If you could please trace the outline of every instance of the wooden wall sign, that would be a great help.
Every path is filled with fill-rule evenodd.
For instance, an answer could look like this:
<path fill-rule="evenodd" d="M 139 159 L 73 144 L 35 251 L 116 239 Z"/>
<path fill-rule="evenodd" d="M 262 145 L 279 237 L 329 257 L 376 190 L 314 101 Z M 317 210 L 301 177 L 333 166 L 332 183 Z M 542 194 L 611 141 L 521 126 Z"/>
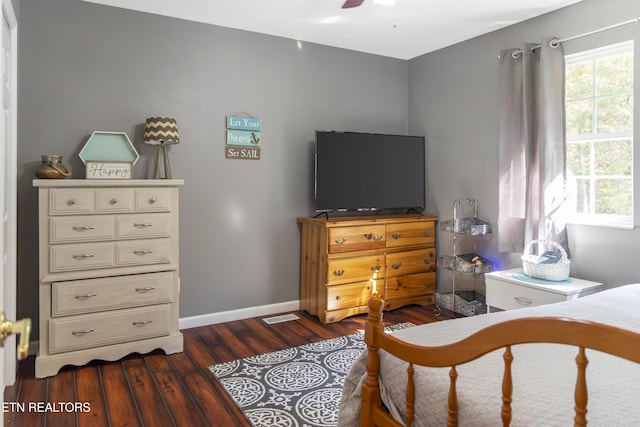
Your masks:
<path fill-rule="evenodd" d="M 261 141 L 261 123 L 260 118 L 239 116 L 227 116 L 226 125 L 226 142 L 225 157 L 232 159 L 250 159 L 255 160 L 260 159 Z"/>

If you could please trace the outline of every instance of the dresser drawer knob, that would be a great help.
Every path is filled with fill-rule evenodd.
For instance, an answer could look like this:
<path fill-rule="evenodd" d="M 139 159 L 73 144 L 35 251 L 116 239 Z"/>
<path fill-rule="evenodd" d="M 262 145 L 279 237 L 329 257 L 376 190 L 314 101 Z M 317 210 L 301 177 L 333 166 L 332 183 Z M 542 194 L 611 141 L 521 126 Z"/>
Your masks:
<path fill-rule="evenodd" d="M 97 296 L 97 293 L 95 292 L 91 292 L 93 293 L 90 293 L 82 295 L 75 295 L 74 297 L 77 299 L 81 300 Z"/>
<path fill-rule="evenodd" d="M 134 250 L 133 253 L 137 255 L 144 255 L 153 253 L 153 250 L 149 249 L 145 250 Z"/>
<path fill-rule="evenodd" d="M 152 323 L 152 321 L 150 318 L 149 320 L 135 321 L 132 322 L 133 325 L 138 327 L 147 325 L 148 324 Z"/>
<path fill-rule="evenodd" d="M 155 203 L 157 199 L 155 197 L 151 197 L 153 198 L 150 198 L 148 202 L 149 204 L 153 204 Z"/>
<path fill-rule="evenodd" d="M 401 234 L 399 233 L 393 233 L 392 236 L 392 238 L 396 240 L 400 238 L 401 236 Z"/>
<path fill-rule="evenodd" d="M 74 226 L 73 225 L 72 230 L 77 231 L 84 231 L 93 230 L 96 228 L 93 226 Z"/>
<path fill-rule="evenodd" d="M 340 245 L 345 243 L 347 239 L 343 237 L 341 238 L 337 238 L 336 237 L 335 242 Z"/>
<path fill-rule="evenodd" d="M 425 264 L 431 264 L 433 262 L 433 258 L 432 257 L 430 258 L 424 258 L 423 261 Z"/>
<path fill-rule="evenodd" d="M 152 227 L 152 223 L 134 223 L 133 226 L 137 228 L 145 228 Z"/>
<path fill-rule="evenodd" d="M 89 333 L 94 332 L 94 328 L 89 328 L 87 329 L 75 331 L 71 331 L 74 336 L 83 336 Z"/>
<path fill-rule="evenodd" d="M 378 272 L 380 271 L 382 267 L 379 265 L 374 265 L 376 266 L 372 266 L 371 269 L 374 272 Z"/>
<path fill-rule="evenodd" d="M 135 290 L 136 292 L 140 292 L 141 293 L 151 291 L 155 289 L 154 285 L 149 287 L 136 287 Z"/>
<path fill-rule="evenodd" d="M 345 273 L 345 270 L 334 270 L 333 273 L 335 276 L 340 277 Z"/>
<path fill-rule="evenodd" d="M 77 260 L 79 260 L 91 258 L 95 257 L 95 254 L 93 253 L 89 253 L 85 254 L 80 254 L 72 255 L 73 258 Z"/>
<path fill-rule="evenodd" d="M 364 234 L 364 236 L 367 240 L 371 240 L 373 238 L 373 234 L 371 233 L 366 233 L 368 234 Z"/>
<path fill-rule="evenodd" d="M 432 237 L 433 235 L 432 231 L 428 230 L 429 231 L 424 231 L 423 234 L 425 237 Z"/>
<path fill-rule="evenodd" d="M 110 205 L 114 205 L 119 201 L 116 198 L 112 198 L 109 202 Z"/>
<path fill-rule="evenodd" d="M 342 297 L 341 299 L 341 296 L 336 296 L 336 301 L 341 301 Z"/>
<path fill-rule="evenodd" d="M 67 205 L 70 206 L 72 206 L 76 204 L 76 200 L 74 199 L 70 199 L 67 201 Z"/>
<path fill-rule="evenodd" d="M 392 268 L 397 270 L 398 269 L 402 266 L 402 263 L 400 262 L 398 263 L 396 263 L 392 264 Z"/>
<path fill-rule="evenodd" d="M 373 237 L 373 240 L 376 241 L 380 241 L 384 238 L 383 237 L 382 235 L 377 235 Z"/>

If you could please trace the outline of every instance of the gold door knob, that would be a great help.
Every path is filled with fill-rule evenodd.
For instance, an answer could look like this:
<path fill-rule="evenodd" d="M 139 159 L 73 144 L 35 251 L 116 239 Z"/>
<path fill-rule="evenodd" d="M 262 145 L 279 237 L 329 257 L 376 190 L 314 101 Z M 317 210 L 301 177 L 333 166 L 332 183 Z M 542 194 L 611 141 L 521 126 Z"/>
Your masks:
<path fill-rule="evenodd" d="M 4 347 L 4 340 L 11 334 L 19 334 L 20 336 L 17 351 L 17 360 L 22 360 L 26 358 L 28 354 L 29 343 L 29 339 L 31 328 L 31 318 L 25 318 L 14 322 L 6 320 L 4 311 L 0 311 L 0 347 Z"/>

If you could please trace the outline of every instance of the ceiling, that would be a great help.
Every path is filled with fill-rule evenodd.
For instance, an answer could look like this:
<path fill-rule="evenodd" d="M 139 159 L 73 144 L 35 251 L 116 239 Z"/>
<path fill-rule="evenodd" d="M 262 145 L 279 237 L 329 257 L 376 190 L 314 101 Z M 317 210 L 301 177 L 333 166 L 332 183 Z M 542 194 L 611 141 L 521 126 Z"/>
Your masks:
<path fill-rule="evenodd" d="M 345 9 L 341 7 L 345 0 L 96 0 L 83 0 L 89 2 L 244 30 L 337 47 L 406 60 L 549 12 L 582 0 L 365 0 L 360 7 Z"/>

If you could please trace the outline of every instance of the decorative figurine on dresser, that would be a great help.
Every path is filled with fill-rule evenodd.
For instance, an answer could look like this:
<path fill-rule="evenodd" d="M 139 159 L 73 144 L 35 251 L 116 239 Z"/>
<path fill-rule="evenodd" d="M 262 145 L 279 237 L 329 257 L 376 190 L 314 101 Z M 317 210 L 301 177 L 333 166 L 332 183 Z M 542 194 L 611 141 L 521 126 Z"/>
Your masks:
<path fill-rule="evenodd" d="M 179 286 L 179 189 L 184 180 L 120 179 L 99 180 L 67 179 L 63 180 L 35 179 L 32 184 L 38 188 L 39 220 L 39 345 L 34 374 L 39 378 L 55 375 L 63 365 L 82 365 L 94 359 L 116 360 L 132 352 L 147 353 L 155 349 L 162 349 L 168 354 L 183 351 L 183 338 L 178 328 Z"/>

